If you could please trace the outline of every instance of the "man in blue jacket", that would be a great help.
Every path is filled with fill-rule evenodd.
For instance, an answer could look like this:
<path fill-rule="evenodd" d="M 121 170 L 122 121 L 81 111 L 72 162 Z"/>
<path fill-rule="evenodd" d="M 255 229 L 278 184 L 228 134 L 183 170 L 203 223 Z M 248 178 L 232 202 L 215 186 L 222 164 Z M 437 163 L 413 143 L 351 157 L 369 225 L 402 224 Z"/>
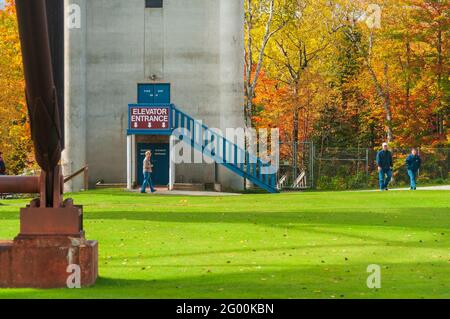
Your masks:
<path fill-rule="evenodd" d="M 383 142 L 382 146 L 382 150 L 377 153 L 376 161 L 378 166 L 379 178 L 380 191 L 388 190 L 388 186 L 392 178 L 393 159 L 392 154 L 388 149 L 388 144 Z"/>
<path fill-rule="evenodd" d="M 406 162 L 407 170 L 410 180 L 410 184 L 411 190 L 416 190 L 416 184 L 418 172 L 421 166 L 421 159 L 416 148 L 413 148 L 410 155 L 407 157 Z"/>

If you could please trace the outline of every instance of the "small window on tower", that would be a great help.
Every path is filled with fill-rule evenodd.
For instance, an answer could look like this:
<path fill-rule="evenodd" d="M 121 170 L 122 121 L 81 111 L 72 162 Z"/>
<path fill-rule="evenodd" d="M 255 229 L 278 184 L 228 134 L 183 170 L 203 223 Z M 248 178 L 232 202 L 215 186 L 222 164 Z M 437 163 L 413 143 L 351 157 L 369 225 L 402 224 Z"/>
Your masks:
<path fill-rule="evenodd" d="M 146 0 L 145 2 L 146 8 L 163 8 L 163 0 Z"/>

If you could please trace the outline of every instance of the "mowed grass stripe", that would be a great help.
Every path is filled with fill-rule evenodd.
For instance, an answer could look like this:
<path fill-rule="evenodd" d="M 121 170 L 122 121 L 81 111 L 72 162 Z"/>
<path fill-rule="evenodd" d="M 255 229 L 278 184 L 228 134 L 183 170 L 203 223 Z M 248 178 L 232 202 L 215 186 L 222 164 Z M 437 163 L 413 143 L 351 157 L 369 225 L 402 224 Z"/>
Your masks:
<path fill-rule="evenodd" d="M 259 298 L 450 298 L 450 191 L 394 192 L 378 192 L 295 193 L 271 195 L 245 195 L 234 197 L 149 196 L 118 190 L 101 190 L 72 195 L 76 203 L 84 205 L 86 234 L 89 239 L 97 239 L 100 243 L 100 277 L 95 287 L 77 290 L 0 289 L 0 298 Z M 0 239 L 11 239 L 18 233 L 18 211 L 27 201 L 0 201 Z M 379 264 L 382 268 L 382 289 L 369 290 L 366 285 L 368 264 Z"/>

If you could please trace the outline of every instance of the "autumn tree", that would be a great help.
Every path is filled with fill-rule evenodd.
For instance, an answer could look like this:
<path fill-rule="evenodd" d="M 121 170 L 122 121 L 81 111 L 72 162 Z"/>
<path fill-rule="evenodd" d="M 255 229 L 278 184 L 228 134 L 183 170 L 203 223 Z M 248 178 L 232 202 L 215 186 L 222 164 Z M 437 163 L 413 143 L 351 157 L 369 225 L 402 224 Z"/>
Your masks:
<path fill-rule="evenodd" d="M 318 96 L 321 88 L 326 83 L 317 83 L 322 78 L 319 74 L 311 76 L 320 65 L 321 57 L 325 57 L 327 50 L 333 41 L 334 34 L 339 30 L 340 26 L 332 16 L 340 14 L 338 7 L 331 1 L 311 0 L 301 1 L 287 1 L 283 7 L 290 19 L 286 26 L 275 35 L 266 53 L 269 62 L 267 68 L 272 77 L 289 87 L 291 94 L 291 107 L 288 111 L 291 115 L 292 129 L 291 138 L 293 158 L 293 174 L 297 176 L 297 156 L 301 126 L 300 119 L 302 111 L 304 120 L 308 119 L 311 112 L 312 101 Z M 303 80 L 305 72 L 309 74 L 307 82 Z M 316 64 L 312 65 L 313 60 Z"/>
<path fill-rule="evenodd" d="M 287 18 L 282 7 L 282 0 L 246 0 L 245 3 L 245 51 L 245 104 L 244 108 L 246 127 L 252 127 L 253 105 L 253 101 L 255 97 L 255 91 L 264 62 L 264 54 L 269 43 L 273 36 L 285 26 Z"/>
<path fill-rule="evenodd" d="M 32 152 L 32 145 L 30 137 L 27 110 L 24 97 L 25 87 L 21 56 L 20 43 L 14 4 L 12 0 L 8 0 L 4 10 L 0 10 L 0 108 L 0 149 L 3 153 L 7 166 L 8 174 L 21 174 L 26 167 L 33 161 Z"/>
<path fill-rule="evenodd" d="M 434 123 L 435 132 L 440 140 L 445 140 L 448 128 L 450 95 L 449 58 L 448 54 L 450 33 L 449 31 L 450 18 L 449 14 L 450 8 L 450 2 L 447 0 L 411 0 L 407 2 L 412 9 L 411 18 L 413 22 L 413 28 L 416 39 L 424 45 L 427 45 L 427 55 L 422 57 L 426 65 L 425 71 L 434 79 L 434 88 L 433 97 L 436 102 L 435 107 L 433 111 L 436 117 Z"/>

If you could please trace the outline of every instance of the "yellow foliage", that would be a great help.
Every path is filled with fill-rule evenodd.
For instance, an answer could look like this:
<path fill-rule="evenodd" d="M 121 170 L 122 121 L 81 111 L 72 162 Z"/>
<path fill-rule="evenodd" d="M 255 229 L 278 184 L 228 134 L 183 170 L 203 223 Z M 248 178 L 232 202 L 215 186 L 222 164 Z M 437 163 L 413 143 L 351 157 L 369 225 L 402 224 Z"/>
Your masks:
<path fill-rule="evenodd" d="M 33 162 L 32 148 L 27 112 L 24 95 L 25 87 L 21 56 L 20 43 L 14 5 L 12 0 L 8 0 L 5 9 L 0 12 L 0 110 L 0 150 L 3 154 L 7 167 L 8 174 L 18 174 L 22 173 L 23 169 L 28 166 Z"/>

